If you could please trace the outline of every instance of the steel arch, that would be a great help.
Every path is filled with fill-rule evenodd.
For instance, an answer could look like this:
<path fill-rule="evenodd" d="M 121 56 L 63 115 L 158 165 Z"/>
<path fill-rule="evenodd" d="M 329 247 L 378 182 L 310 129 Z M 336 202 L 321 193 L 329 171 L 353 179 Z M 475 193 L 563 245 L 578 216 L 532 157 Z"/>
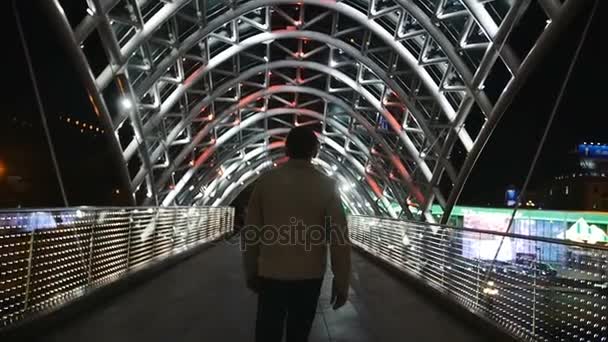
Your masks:
<path fill-rule="evenodd" d="M 307 110 L 291 108 L 276 108 L 263 113 L 257 113 L 242 121 L 242 125 L 249 125 L 253 124 L 257 121 L 265 119 L 273 116 L 291 113 L 312 117 L 318 120 L 326 120 L 333 126 L 337 128 L 340 133 L 344 135 L 349 135 L 348 129 L 338 122 L 330 117 L 324 118 L 322 114 Z M 321 142 L 328 145 L 334 150 L 338 152 L 343 158 L 348 160 L 355 165 L 355 168 L 361 178 L 366 178 L 365 168 L 361 165 L 359 161 L 354 160 L 345 150 L 328 137 L 320 136 Z M 358 141 L 357 137 L 352 137 L 353 141 L 358 145 L 364 153 L 368 155 L 371 153 L 362 142 Z M 379 176 L 385 182 L 388 180 L 389 176 L 381 172 Z M 274 129 L 272 134 L 283 133 L 287 133 L 288 129 L 283 129 L 282 133 Z M 389 183 L 389 188 L 393 194 L 397 193 L 393 187 Z M 403 211 L 410 215 L 407 207 L 402 207 Z M 216 146 L 220 146 L 226 139 L 221 142 L 219 138 Z M 234 134 L 235 128 L 224 134 Z M 214 167 L 217 169 L 218 165 L 225 165 L 220 162 Z M 181 186 L 184 188 L 189 184 L 185 183 Z M 173 198 L 168 198 L 168 202 L 173 201 Z M 273 145 L 273 148 L 279 147 L 279 145 Z M 175 191 L 175 197 L 180 191 Z M 385 196 L 377 195 L 380 199 Z M 198 183 L 195 187 L 202 187 Z M 242 148 L 238 147 L 234 150 L 239 150 Z M 242 161 L 247 161 L 244 156 Z M 338 170 L 342 167 L 338 165 Z M 211 170 L 210 174 L 213 174 L 213 170 Z M 256 136 L 257 140 L 261 139 Z M 251 144 L 251 141 L 246 142 Z M 203 183 L 207 184 L 204 180 Z"/>
<path fill-rule="evenodd" d="M 219 203 L 226 203 L 226 197 L 230 198 L 230 192 L 239 190 L 247 186 L 242 182 L 237 180 L 248 174 L 252 174 L 260 164 L 270 161 L 269 165 L 276 166 L 285 155 L 281 152 L 271 154 L 275 150 L 283 148 L 283 144 L 274 144 L 269 149 L 261 151 L 251 151 L 252 156 L 250 156 L 251 164 L 246 167 L 241 168 L 231 173 L 231 179 L 223 180 L 216 178 L 213 183 L 209 183 L 210 191 L 222 193 L 221 197 L 215 199 L 207 197 L 207 201 L 203 201 L 203 203 L 215 205 L 219 205 Z M 361 195 L 361 193 L 367 194 L 362 187 L 355 187 L 353 195 L 358 198 L 370 198 L 370 201 L 374 201 L 369 196 Z M 333 173 L 344 179 L 350 180 L 349 184 L 354 184 L 355 179 L 352 176 L 343 174 L 340 168 Z M 319 155 L 313 162 L 325 161 L 327 159 L 333 159 L 326 152 L 322 151 Z M 341 191 L 344 196 L 347 197 L 346 191 Z M 396 217 L 394 213 L 390 216 Z M 222 183 L 219 185 L 214 185 L 217 183 Z M 385 205 L 389 204 L 386 201 Z M 261 157 L 257 159 L 253 158 Z"/>
<path fill-rule="evenodd" d="M 181 173 L 187 150 L 201 148 L 193 135 L 200 136 L 210 132 L 221 137 L 225 128 L 215 109 L 251 96 L 255 91 L 245 92 L 245 87 L 268 87 L 277 86 L 266 73 L 260 82 L 241 76 L 249 65 L 240 63 L 253 55 L 267 65 L 290 65 L 300 76 L 301 70 L 315 65 L 317 73 L 310 79 L 325 79 L 328 85 L 313 93 L 330 95 L 343 103 L 352 102 L 351 115 L 361 111 L 357 122 L 364 123 L 365 130 L 349 130 L 353 133 L 344 143 L 347 147 L 355 137 L 372 144 L 380 143 L 383 164 L 387 160 L 405 181 L 407 191 L 394 191 L 403 206 L 406 196 L 415 195 L 425 215 L 434 201 L 447 205 L 446 216 L 457 198 L 476 159 L 512 95 L 512 90 L 494 103 L 486 95 L 484 89 L 486 79 L 496 65 L 503 65 L 519 83 L 526 75 L 519 63 L 530 51 L 518 57 L 505 43 L 513 28 L 521 19 L 530 1 L 474 0 L 451 1 L 445 0 L 346 0 L 335 2 L 320 0 L 263 0 L 223 2 L 187 0 L 162 1 L 108 0 L 88 1 L 90 11 L 73 34 L 81 44 L 94 30 L 99 33 L 110 63 L 97 79 L 100 92 L 116 77 L 124 77 L 138 111 L 114 118 L 117 132 L 127 116 L 136 137 L 122 152 L 126 163 L 138 151 L 140 169 L 133 178 L 132 187 L 138 189 L 146 176 L 155 193 L 165 194 L 165 180 L 169 180 L 175 170 Z M 564 24 L 572 14 L 562 9 L 563 5 L 554 0 L 543 0 L 542 5 L 551 23 L 548 28 Z M 317 100 L 297 101 L 308 93 L 294 90 L 304 88 L 291 77 L 283 75 L 287 82 L 281 88 L 293 94 L 297 108 L 310 109 L 318 104 Z M 325 67 L 318 62 L 319 50 L 303 52 L 302 40 L 307 38 L 324 41 L 330 57 Z M 471 112 L 478 110 L 488 119 L 480 131 L 470 135 L 464 128 Z M 287 102 L 288 96 L 268 93 L 261 98 L 263 110 L 272 110 L 278 101 Z M 449 160 L 457 143 L 464 145 L 466 162 L 456 167 Z M 353 61 L 332 64 L 332 54 L 339 50 L 345 51 Z M 195 111 L 206 101 L 214 108 L 203 110 L 214 120 L 203 122 Z M 244 128 L 232 136 L 236 145 L 256 130 Z M 331 18 L 330 33 L 315 32 L 323 18 Z M 327 96 L 320 96 L 325 117 L 333 110 Z M 340 68 L 357 64 L 356 76 L 350 76 Z M 357 43 L 347 37 L 358 31 L 357 24 L 363 32 Z M 266 52 L 258 55 L 246 49 L 265 45 Z M 333 80 L 339 80 L 351 90 L 330 87 Z M 404 110 L 395 115 L 389 105 L 402 104 Z M 231 59 L 235 64 L 231 72 L 220 63 Z M 192 55 L 189 49 L 201 44 L 200 55 Z M 198 76 L 205 88 L 190 87 Z M 439 185 L 447 179 L 453 186 L 446 191 Z M 378 47 L 369 47 L 371 37 L 382 44 Z M 237 108 L 237 118 L 251 109 Z M 287 126 L 288 122 L 277 119 L 271 123 Z M 225 53 L 215 51 L 223 44 L 227 47 Z M 190 68 L 198 63 L 202 75 Z M 280 41 L 299 46 L 288 49 Z M 436 122 L 437 115 L 446 117 L 445 122 Z M 387 184 L 404 187 L 399 183 L 392 183 L 392 173 Z M 230 85 L 236 85 L 236 95 L 232 95 Z M 305 17 L 308 12 L 318 13 L 316 17 Z M 381 128 L 387 121 L 389 128 L 388 133 Z M 387 60 L 382 59 L 380 51 L 386 51 Z M 262 129 L 268 129 L 269 122 L 264 121 Z M 277 54 L 274 50 L 282 50 L 288 54 Z M 576 9 L 570 0 L 565 5 Z M 374 77 L 362 76 L 364 72 L 371 73 Z M 179 150 L 176 145 L 189 144 Z M 277 26 L 283 20 L 286 26 Z"/>
<path fill-rule="evenodd" d="M 375 138 L 387 155 L 391 155 L 391 150 L 383 139 L 379 137 L 365 120 L 347 104 L 342 100 L 332 95 L 318 89 L 298 86 L 283 85 L 264 89 L 250 95 L 243 99 L 237 104 L 230 107 L 217 116 L 214 120 L 202 129 L 192 141 L 187 148 L 183 149 L 175 159 L 178 165 L 186 157 L 194 146 L 217 125 L 224 119 L 232 113 L 254 101 L 266 95 L 280 93 L 309 93 L 325 99 L 336 104 L 347 112 L 367 129 L 369 135 Z M 424 197 L 416 188 L 413 184 L 411 176 L 400 161 L 396 158 L 390 158 L 392 162 L 407 186 L 422 204 Z M 201 165 L 202 163 L 212 151 L 206 149 L 206 153 L 199 156 L 189 170 L 175 187 L 174 193 L 178 193 Z M 175 167 L 170 166 L 164 173 L 159 180 L 159 187 L 163 188 L 163 183 L 167 181 L 171 172 L 173 172 Z"/>

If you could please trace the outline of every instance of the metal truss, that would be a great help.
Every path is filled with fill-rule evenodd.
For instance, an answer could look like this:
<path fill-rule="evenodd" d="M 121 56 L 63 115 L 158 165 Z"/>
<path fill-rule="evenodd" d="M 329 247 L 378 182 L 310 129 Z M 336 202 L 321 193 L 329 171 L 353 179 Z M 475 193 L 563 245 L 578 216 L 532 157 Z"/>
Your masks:
<path fill-rule="evenodd" d="M 501 99 L 487 93 L 487 87 L 499 90 L 518 79 L 532 49 L 513 51 L 507 41 L 533 0 L 346 0 L 342 1 L 298 0 L 207 1 L 203 0 L 144 1 L 132 0 L 90 0 L 88 14 L 74 30 L 74 40 L 85 48 L 91 37 L 99 36 L 107 55 L 107 66 L 96 75 L 97 89 L 110 101 L 128 104 L 122 110 L 109 114 L 129 172 L 136 202 L 147 204 L 225 204 L 265 170 L 281 163 L 280 149 L 289 128 L 308 124 L 318 132 L 322 147 L 316 166 L 345 184 L 343 195 L 350 209 L 361 214 L 417 217 L 431 220 L 428 210 L 433 202 L 449 208 L 455 202 L 478 156 L 501 115 Z M 539 0 L 551 28 L 565 16 L 562 7 L 575 1 Z M 123 98 L 108 95 L 112 84 L 119 82 Z M 508 75 L 504 81 L 487 84 L 486 80 L 499 73 Z M 392 210 L 395 203 L 401 207 L 400 213 Z M 355 184 L 362 189 L 351 189 L 348 184 Z M 230 179 L 221 175 L 229 169 Z"/>
<path fill-rule="evenodd" d="M 191 186 L 186 194 L 201 193 L 202 203 L 213 203 L 216 199 L 216 194 L 226 193 L 217 189 L 217 182 L 225 180 L 225 185 L 230 184 L 231 176 L 236 169 L 246 170 L 254 157 L 263 155 L 263 152 L 283 147 L 284 143 L 280 140 L 266 146 L 262 143 L 256 143 L 260 140 L 265 141 L 270 136 L 285 135 L 290 128 L 279 128 L 253 135 L 246 141 L 241 144 L 239 149 L 229 149 L 222 154 L 213 171 L 206 174 L 207 177 L 202 177 Z M 329 136 L 319 135 L 327 149 L 323 149 L 316 160 L 321 164 L 331 164 L 331 168 L 326 168 L 327 173 L 334 175 L 343 180 L 344 187 L 353 188 L 352 184 L 357 184 L 368 177 L 365 168 L 360 161 Z M 301 116 L 308 116 L 319 120 L 323 120 L 323 115 L 313 111 L 291 108 L 276 108 L 264 113 L 252 115 L 243 121 L 242 125 L 246 127 L 259 121 L 273 116 L 296 113 Z M 393 188 L 383 193 L 368 193 L 366 202 L 373 203 L 379 200 L 391 216 L 395 216 L 389 204 L 394 198 L 389 199 L 390 194 L 399 193 Z M 336 128 L 339 133 L 344 135 L 348 134 L 348 129 L 338 122 L 331 118 L 326 118 L 328 124 Z M 353 143 L 359 147 L 361 151 L 367 155 L 370 153 L 365 144 L 353 136 Z M 192 203 L 191 198 L 180 199 L 179 203 Z M 236 132 L 239 128 L 235 127 L 230 131 Z M 223 142 L 219 141 L 215 146 L 221 146 Z M 383 177 L 386 181 L 386 175 L 377 175 Z M 354 203 L 365 203 L 361 200 Z M 245 152 L 252 148 L 251 152 Z M 217 174 L 223 176 L 218 178 Z M 377 211 L 382 209 L 376 207 Z M 365 190 L 365 188 L 356 190 Z"/>

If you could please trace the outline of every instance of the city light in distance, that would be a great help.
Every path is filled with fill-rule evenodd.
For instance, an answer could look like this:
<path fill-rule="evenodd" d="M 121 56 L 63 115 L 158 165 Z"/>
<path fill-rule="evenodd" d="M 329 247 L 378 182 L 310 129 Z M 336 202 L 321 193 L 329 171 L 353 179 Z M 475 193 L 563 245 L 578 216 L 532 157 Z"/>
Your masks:
<path fill-rule="evenodd" d="M 69 116 L 65 116 L 61 115 L 63 116 L 59 116 L 59 120 L 63 122 L 64 120 L 71 127 L 75 128 L 80 134 L 91 133 L 106 133 L 103 129 L 97 126 L 93 123 L 89 123 L 79 120 L 75 120 Z"/>

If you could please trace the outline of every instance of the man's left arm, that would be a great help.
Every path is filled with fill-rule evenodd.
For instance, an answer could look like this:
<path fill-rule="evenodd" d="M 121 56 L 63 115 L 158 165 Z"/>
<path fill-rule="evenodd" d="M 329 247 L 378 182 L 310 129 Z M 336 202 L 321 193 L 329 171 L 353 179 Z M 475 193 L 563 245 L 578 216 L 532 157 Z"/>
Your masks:
<path fill-rule="evenodd" d="M 326 209 L 326 219 L 329 218 L 330 227 L 327 227 L 330 235 L 330 250 L 331 268 L 334 276 L 332 300 L 335 310 L 345 304 L 347 299 L 351 273 L 351 243 L 347 225 L 347 221 L 337 187 L 337 184 L 333 184 L 333 193 Z"/>

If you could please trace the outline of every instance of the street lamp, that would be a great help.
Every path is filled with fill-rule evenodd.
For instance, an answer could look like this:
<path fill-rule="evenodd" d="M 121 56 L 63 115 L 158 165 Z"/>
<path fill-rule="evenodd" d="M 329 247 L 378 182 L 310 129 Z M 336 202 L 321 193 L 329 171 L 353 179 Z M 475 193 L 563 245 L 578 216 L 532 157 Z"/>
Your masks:
<path fill-rule="evenodd" d="M 120 102 L 123 109 L 128 110 L 132 109 L 133 107 L 133 103 L 130 98 L 125 97 L 123 98 L 122 98 Z"/>
<path fill-rule="evenodd" d="M 6 168 L 3 162 L 0 159 L 0 177 L 3 177 L 4 176 L 6 172 Z"/>

